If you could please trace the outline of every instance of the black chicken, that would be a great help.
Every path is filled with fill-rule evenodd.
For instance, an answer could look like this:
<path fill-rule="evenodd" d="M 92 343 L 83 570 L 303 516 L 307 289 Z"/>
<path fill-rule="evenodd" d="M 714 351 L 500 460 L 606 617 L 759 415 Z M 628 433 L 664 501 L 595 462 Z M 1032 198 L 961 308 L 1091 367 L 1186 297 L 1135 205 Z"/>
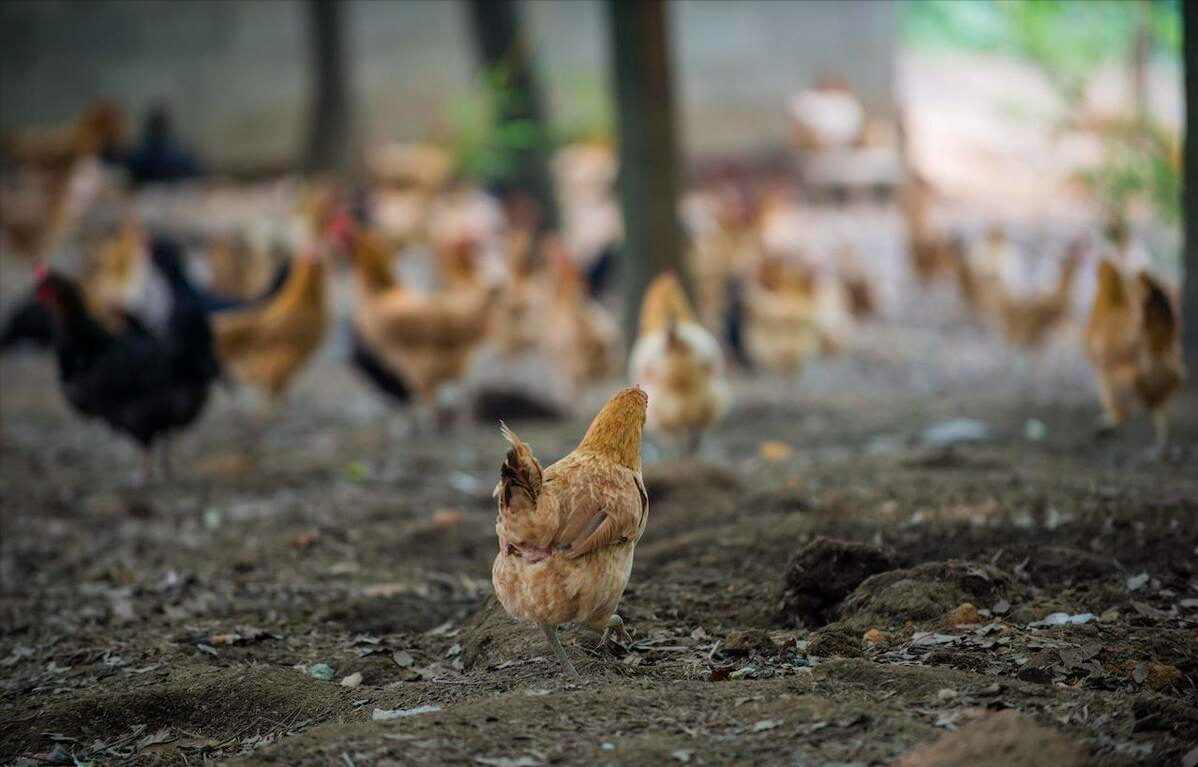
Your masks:
<path fill-rule="evenodd" d="M 164 472 L 170 472 L 166 438 L 196 421 L 207 401 L 210 385 L 221 375 L 206 314 L 193 292 L 171 272 L 171 245 L 156 241 L 152 247 L 155 264 L 161 269 L 171 287 L 173 302 L 164 332 L 160 336 L 149 331 L 135 317 L 128 317 L 127 329 L 116 335 L 109 333 L 89 313 L 77 285 L 68 278 L 43 268 L 39 274 L 37 295 L 52 317 L 60 382 L 67 400 L 81 415 L 103 419 L 112 428 L 136 440 L 146 453 L 145 478 L 149 478 L 151 453 L 157 447 Z"/>

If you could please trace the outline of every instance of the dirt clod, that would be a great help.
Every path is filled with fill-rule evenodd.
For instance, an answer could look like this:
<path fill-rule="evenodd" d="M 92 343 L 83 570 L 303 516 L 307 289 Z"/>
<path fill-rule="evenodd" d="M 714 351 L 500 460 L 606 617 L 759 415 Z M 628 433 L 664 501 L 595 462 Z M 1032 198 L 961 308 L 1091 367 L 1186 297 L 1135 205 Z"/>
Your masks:
<path fill-rule="evenodd" d="M 799 550 L 788 563 L 781 615 L 782 620 L 787 623 L 812 626 L 819 626 L 826 623 L 831 612 L 841 601 L 870 576 L 893 569 L 896 564 L 891 554 L 880 547 L 862 543 L 819 537 Z"/>
<path fill-rule="evenodd" d="M 857 633 L 837 624 L 833 624 L 824 627 L 813 633 L 807 647 L 807 655 L 819 657 L 860 657 L 863 653 L 860 639 Z"/>
<path fill-rule="evenodd" d="M 879 626 L 887 627 L 900 626 L 908 622 L 914 625 L 931 626 L 942 624 L 948 612 L 964 602 L 990 604 L 1000 599 L 1014 600 L 1022 595 L 1022 590 L 1009 575 L 993 566 L 961 560 L 950 560 L 946 562 L 930 562 L 909 569 L 895 570 L 876 575 L 863 582 L 841 605 L 837 613 L 845 623 L 861 630 Z"/>
<path fill-rule="evenodd" d="M 771 653 L 776 650 L 776 646 L 765 631 L 757 629 L 746 629 L 731 632 L 721 645 L 721 649 L 726 655 L 735 656 L 743 656 L 756 653 L 761 654 Z"/>

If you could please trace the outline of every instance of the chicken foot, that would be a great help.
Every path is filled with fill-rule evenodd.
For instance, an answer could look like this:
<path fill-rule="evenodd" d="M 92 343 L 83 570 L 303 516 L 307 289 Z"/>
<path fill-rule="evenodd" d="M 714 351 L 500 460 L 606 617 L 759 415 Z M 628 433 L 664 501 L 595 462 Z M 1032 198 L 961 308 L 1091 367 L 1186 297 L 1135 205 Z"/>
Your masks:
<path fill-rule="evenodd" d="M 541 627 L 550 645 L 561 664 L 566 674 L 570 677 L 572 681 L 581 682 L 581 678 L 568 656 L 560 642 L 557 631 L 557 627 L 549 624 L 542 624 Z"/>
<path fill-rule="evenodd" d="M 632 640 L 626 629 L 622 618 L 617 614 L 613 613 L 608 620 L 601 637 L 600 646 L 605 646 L 613 636 L 619 642 L 626 644 L 631 644 Z"/>

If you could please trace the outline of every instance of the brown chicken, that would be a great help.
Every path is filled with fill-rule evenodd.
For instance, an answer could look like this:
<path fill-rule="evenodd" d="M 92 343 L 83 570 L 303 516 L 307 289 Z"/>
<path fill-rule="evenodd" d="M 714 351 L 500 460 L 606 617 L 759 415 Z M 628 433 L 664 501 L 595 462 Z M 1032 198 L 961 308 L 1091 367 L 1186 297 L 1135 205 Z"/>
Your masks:
<path fill-rule="evenodd" d="M 571 257 L 557 239 L 548 238 L 546 244 L 546 260 L 550 266 L 553 282 L 542 339 L 549 357 L 565 387 L 568 399 L 575 399 L 590 384 L 612 373 L 619 335 L 615 322 L 605 308 L 590 297 L 585 280 Z"/>
<path fill-rule="evenodd" d="M 673 273 L 663 273 L 650 283 L 642 303 L 639 336 L 632 350 L 629 366 L 631 381 L 644 386 L 649 399 L 647 423 L 651 432 L 673 438 L 685 438 L 687 454 L 696 452 L 703 432 L 717 422 L 727 411 L 730 399 L 730 389 L 725 379 L 723 350 L 713 335 L 695 320 L 693 311 L 678 279 Z"/>
<path fill-rule="evenodd" d="M 1140 272 L 1133 284 L 1129 284 L 1114 265 L 1104 259 L 1099 268 L 1099 285 L 1085 333 L 1086 350 L 1097 375 L 1106 420 L 1105 431 L 1122 427 L 1137 400 L 1153 418 L 1158 451 L 1167 445 L 1167 407 L 1172 397 L 1184 382 L 1185 372 L 1180 356 L 1177 314 L 1165 289 L 1146 272 Z"/>
<path fill-rule="evenodd" d="M 1041 347 L 1068 317 L 1074 281 L 1082 256 L 1082 243 L 1076 242 L 1071 245 L 1062 265 L 1055 289 L 1048 293 L 1038 295 L 1020 296 L 1012 294 L 1001 280 L 997 280 L 997 308 L 1002 329 L 1008 341 L 1014 345 L 1026 348 Z"/>
<path fill-rule="evenodd" d="M 88 172 L 80 161 L 121 144 L 124 132 L 124 114 L 117 105 L 107 101 L 98 101 L 88 106 L 71 124 L 54 129 L 32 129 L 6 134 L 2 141 L 4 154 L 12 158 L 25 173 L 21 174 L 24 183 L 15 186 L 7 183 L 0 189 L 0 229 L 16 254 L 39 259 L 47 259 L 65 235 L 77 211 L 72 210 L 73 196 L 73 180 Z"/>
<path fill-rule="evenodd" d="M 357 294 L 355 321 L 361 339 L 383 365 L 408 384 L 421 403 L 432 404 L 443 385 L 460 382 L 467 374 L 475 351 L 487 332 L 488 320 L 497 291 L 490 287 L 442 293 L 421 294 L 401 284 L 390 269 L 387 244 L 378 236 L 361 230 L 350 230 L 351 254 Z"/>
<path fill-rule="evenodd" d="M 798 371 L 809 360 L 819 355 L 824 350 L 825 340 L 820 328 L 817 314 L 815 275 L 801 265 L 786 263 L 780 259 L 772 258 L 763 262 L 757 280 L 748 284 L 744 295 L 746 314 L 745 341 L 749 355 L 755 364 L 776 371 Z"/>
<path fill-rule="evenodd" d="M 604 631 L 605 643 L 611 630 L 624 635 L 623 622 L 615 612 L 627 583 L 632 567 L 634 548 L 644 532 L 648 515 L 648 497 L 641 474 L 641 438 L 649 398 L 638 387 L 629 387 L 616 393 L 596 416 L 576 450 L 543 470 L 530 448 L 503 424 L 500 429 L 510 445 L 495 491 L 499 510 L 496 526 L 500 550 L 491 571 L 495 594 L 510 616 L 539 624 L 568 676 L 580 679 L 557 635 L 557 626 L 579 620 Z"/>
<path fill-rule="evenodd" d="M 914 169 L 908 168 L 909 177 L 901 192 L 901 209 L 906 226 L 908 247 L 912 270 L 921 284 L 926 285 L 942 274 L 948 272 L 958 263 L 954 256 L 954 243 L 936 225 L 931 215 L 936 193 L 929 181 Z"/>
<path fill-rule="evenodd" d="M 497 305 L 493 327 L 501 352 L 510 357 L 537 346 L 542 333 L 541 316 L 543 281 L 540 274 L 533 270 L 530 260 L 534 232 L 525 228 L 515 228 L 508 232 L 506 239 L 507 261 L 507 278 Z"/>
<path fill-rule="evenodd" d="M 218 314 L 213 321 L 218 360 L 238 380 L 261 390 L 275 400 L 283 396 L 297 373 L 319 348 L 328 324 L 324 258 L 318 246 L 312 246 L 305 255 L 296 260 L 279 292 L 266 304 L 237 311 Z"/>

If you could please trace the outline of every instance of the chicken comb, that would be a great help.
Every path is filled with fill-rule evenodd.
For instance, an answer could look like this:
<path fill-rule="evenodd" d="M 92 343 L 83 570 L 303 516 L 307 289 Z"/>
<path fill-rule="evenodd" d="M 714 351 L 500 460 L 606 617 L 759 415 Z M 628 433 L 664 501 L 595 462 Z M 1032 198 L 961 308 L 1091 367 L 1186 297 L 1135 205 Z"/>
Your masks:
<path fill-rule="evenodd" d="M 39 261 L 34 268 L 34 275 L 38 283 L 47 280 L 50 276 L 50 270 L 47 264 L 43 261 Z"/>

